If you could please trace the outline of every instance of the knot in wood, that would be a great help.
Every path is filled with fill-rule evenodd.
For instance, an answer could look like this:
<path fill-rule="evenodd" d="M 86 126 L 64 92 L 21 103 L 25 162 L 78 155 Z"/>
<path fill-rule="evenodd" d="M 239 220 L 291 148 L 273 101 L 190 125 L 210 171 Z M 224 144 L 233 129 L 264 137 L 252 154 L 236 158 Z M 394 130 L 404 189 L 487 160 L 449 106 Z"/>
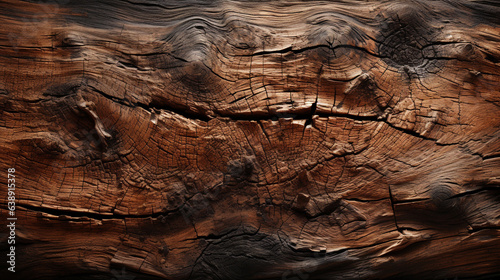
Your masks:
<path fill-rule="evenodd" d="M 415 67 L 424 65 L 426 61 L 423 51 L 424 46 L 428 43 L 432 28 L 428 27 L 425 22 L 426 18 L 411 7 L 401 7 L 401 9 L 393 16 L 391 20 L 384 22 L 378 40 L 380 42 L 378 47 L 379 53 L 389 65 L 396 67 L 406 66 Z"/>

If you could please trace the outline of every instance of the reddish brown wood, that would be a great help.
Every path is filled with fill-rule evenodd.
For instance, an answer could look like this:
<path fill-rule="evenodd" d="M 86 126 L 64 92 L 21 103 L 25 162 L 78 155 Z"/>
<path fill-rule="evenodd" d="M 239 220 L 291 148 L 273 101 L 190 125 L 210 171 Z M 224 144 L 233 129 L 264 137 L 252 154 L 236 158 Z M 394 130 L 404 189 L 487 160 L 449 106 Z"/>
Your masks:
<path fill-rule="evenodd" d="M 48 2 L 4 0 L 0 2 L 0 165 L 3 175 L 8 168 L 16 168 L 16 260 L 16 274 L 8 273 L 3 260 L 1 276 L 23 279 L 406 279 L 493 277 L 500 274 L 500 37 L 499 4 L 495 1 L 254 1 L 56 1 Z M 1 255 L 7 254 L 7 176 L 1 175 Z"/>

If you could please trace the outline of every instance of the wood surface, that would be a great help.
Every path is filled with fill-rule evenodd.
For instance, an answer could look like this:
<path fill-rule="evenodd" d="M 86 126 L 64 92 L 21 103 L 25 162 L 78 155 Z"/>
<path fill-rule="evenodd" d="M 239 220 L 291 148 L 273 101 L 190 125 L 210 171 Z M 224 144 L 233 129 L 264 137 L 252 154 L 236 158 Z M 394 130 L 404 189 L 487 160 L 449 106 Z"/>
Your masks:
<path fill-rule="evenodd" d="M 0 162 L 1 242 L 2 261 L 7 251 L 7 168 L 16 168 L 17 262 L 15 275 L 7 272 L 5 260 L 0 264 L 2 279 L 137 279 L 458 279 L 485 279 L 500 276 L 500 5 L 498 1 L 461 0 L 435 1 L 231 1 L 155 1 L 143 0 L 31 1 L 1 0 L 0 5 Z"/>

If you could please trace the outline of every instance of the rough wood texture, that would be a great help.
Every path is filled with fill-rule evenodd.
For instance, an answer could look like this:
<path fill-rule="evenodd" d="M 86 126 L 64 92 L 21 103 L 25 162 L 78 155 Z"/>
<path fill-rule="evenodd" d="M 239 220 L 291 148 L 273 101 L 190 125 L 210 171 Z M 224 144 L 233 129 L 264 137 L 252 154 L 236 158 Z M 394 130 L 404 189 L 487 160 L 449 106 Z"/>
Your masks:
<path fill-rule="evenodd" d="M 313 279 L 435 278 L 472 277 L 500 274 L 500 7 L 497 1 L 302 1 L 87 1 L 62 1 L 45 2 L 4 0 L 0 2 L 0 103 L 1 171 L 16 167 L 17 193 L 17 278 L 22 279 Z M 2 174 L 0 194 L 1 199 L 2 255 L 7 251 L 5 229 L 7 182 Z"/>

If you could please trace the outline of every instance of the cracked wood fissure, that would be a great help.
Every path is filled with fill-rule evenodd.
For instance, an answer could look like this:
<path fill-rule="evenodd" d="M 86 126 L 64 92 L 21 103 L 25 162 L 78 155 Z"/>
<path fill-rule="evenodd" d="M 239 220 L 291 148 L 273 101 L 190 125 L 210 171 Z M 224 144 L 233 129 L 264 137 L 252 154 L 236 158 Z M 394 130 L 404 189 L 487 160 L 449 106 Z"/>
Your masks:
<path fill-rule="evenodd" d="M 1 169 L 16 168 L 17 262 L 15 278 L 26 279 L 435 279 L 500 276 L 500 265 L 500 5 L 494 1 L 465 0 L 441 1 L 238 1 L 68 0 L 32 1 L 0 0 L 0 125 Z M 6 256 L 7 179 L 0 179 L 1 253 Z M 1 276 L 7 271 L 3 260 Z"/>

